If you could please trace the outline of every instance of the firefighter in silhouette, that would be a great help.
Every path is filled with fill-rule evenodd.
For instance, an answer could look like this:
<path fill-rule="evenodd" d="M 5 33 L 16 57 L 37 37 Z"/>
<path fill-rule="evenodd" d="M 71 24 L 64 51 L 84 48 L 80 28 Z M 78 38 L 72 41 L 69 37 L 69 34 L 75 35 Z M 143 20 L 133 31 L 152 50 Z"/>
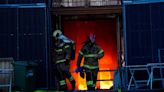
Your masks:
<path fill-rule="evenodd" d="M 56 71 L 56 72 L 55 76 L 56 75 L 59 82 L 59 90 L 67 90 L 66 79 L 67 77 L 72 85 L 72 90 L 76 89 L 75 88 L 75 81 L 70 72 L 69 71 L 70 62 L 71 54 L 71 48 L 69 44 L 66 43 L 72 42 L 72 41 L 68 39 L 68 38 L 64 36 L 60 30 L 56 30 L 55 32 L 54 30 L 53 36 L 55 40 L 55 47 L 54 45 L 53 52 L 54 52 L 53 55 L 54 70 L 52 71 Z"/>
<path fill-rule="evenodd" d="M 82 47 L 80 51 L 79 52 L 78 60 L 77 63 L 77 67 L 76 71 L 80 71 L 81 75 L 80 75 L 82 78 L 82 73 L 84 70 L 86 74 L 86 78 L 87 86 L 88 90 L 95 90 L 97 77 L 98 71 L 99 69 L 98 60 L 104 56 L 104 51 L 95 43 L 96 35 L 94 34 L 90 34 L 86 42 L 84 42 Z M 81 61 L 84 56 L 84 66 L 81 67 L 81 65 L 80 67 Z"/>

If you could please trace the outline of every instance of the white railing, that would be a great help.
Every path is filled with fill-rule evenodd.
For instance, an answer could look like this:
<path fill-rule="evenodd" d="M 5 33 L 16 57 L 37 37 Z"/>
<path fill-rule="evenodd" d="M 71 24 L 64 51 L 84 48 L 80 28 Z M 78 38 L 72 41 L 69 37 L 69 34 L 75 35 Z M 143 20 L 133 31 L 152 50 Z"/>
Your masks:
<path fill-rule="evenodd" d="M 117 5 L 121 5 L 121 0 L 53 0 L 52 5 L 54 7 L 85 7 L 100 6 L 104 6 Z"/>

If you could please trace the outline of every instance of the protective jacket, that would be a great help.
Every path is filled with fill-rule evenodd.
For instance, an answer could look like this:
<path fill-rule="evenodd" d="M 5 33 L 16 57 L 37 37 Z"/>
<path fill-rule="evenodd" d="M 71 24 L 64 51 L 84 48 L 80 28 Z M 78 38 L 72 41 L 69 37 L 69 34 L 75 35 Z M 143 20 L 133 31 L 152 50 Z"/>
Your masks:
<path fill-rule="evenodd" d="M 80 64 L 83 57 L 84 57 L 84 68 L 93 69 L 99 68 L 98 63 L 98 59 L 102 58 L 104 56 L 104 52 L 97 44 L 93 44 L 93 46 L 91 46 L 88 44 L 85 45 L 84 44 L 82 48 L 79 52 L 78 61 L 77 62 L 77 66 L 80 67 Z"/>
<path fill-rule="evenodd" d="M 59 81 L 59 86 L 60 84 L 59 90 L 67 90 L 67 87 L 65 78 L 68 78 L 72 85 L 72 90 L 74 90 L 75 86 L 75 81 L 73 77 L 69 71 L 69 68 L 66 66 L 69 66 L 70 58 L 71 54 L 69 53 L 71 53 L 70 48 L 70 46 L 63 42 L 62 43 L 56 46 L 55 45 L 53 57 L 54 58 L 53 61 L 54 65 L 54 69 L 57 69 L 53 71 L 56 71 L 56 75 Z"/>
<path fill-rule="evenodd" d="M 92 43 L 87 43 L 89 44 L 84 44 L 82 48 L 79 52 L 79 54 L 77 64 L 78 69 L 80 66 L 81 61 L 84 56 L 84 70 L 86 74 L 86 78 L 87 86 L 88 90 L 95 90 L 96 83 L 97 79 L 97 75 L 99 68 L 98 63 L 98 59 L 102 58 L 104 56 L 104 52 L 98 45 L 94 43 L 95 44 L 89 45 Z"/>
<path fill-rule="evenodd" d="M 54 53 L 53 59 L 54 58 L 53 62 L 56 64 L 60 63 L 65 62 L 70 59 L 70 54 L 71 56 L 70 52 L 71 54 L 70 47 L 70 46 L 64 43 L 61 43 L 61 46 L 55 46 Z"/>

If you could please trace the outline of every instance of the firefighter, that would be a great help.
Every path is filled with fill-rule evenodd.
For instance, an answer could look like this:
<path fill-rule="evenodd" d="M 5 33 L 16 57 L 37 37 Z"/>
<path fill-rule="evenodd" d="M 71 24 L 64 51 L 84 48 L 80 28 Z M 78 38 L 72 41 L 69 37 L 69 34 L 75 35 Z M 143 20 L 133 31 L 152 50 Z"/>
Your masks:
<path fill-rule="evenodd" d="M 59 90 L 67 90 L 66 79 L 67 77 L 72 85 L 72 90 L 76 89 L 75 88 L 75 81 L 70 72 L 69 71 L 69 66 L 71 65 L 69 65 L 71 53 L 70 45 L 68 45 L 65 41 L 64 43 L 65 38 L 64 40 L 63 37 L 61 36 L 63 36 L 61 31 L 60 30 L 56 30 L 55 32 L 54 30 L 53 36 L 55 39 L 55 45 L 53 50 L 54 52 L 53 56 L 53 60 L 54 66 L 56 70 L 53 71 L 56 71 L 57 75 L 56 73 L 57 78 L 59 81 Z"/>
<path fill-rule="evenodd" d="M 77 64 L 77 69 L 75 70 L 80 70 L 81 68 L 80 66 L 82 58 L 84 57 L 84 64 L 83 68 L 86 74 L 86 78 L 87 86 L 88 90 L 95 90 L 96 84 L 97 76 L 99 69 L 98 60 L 104 56 L 104 51 L 95 43 L 96 35 L 94 34 L 90 34 L 87 41 L 83 43 L 83 45 L 80 51 L 79 52 Z"/>

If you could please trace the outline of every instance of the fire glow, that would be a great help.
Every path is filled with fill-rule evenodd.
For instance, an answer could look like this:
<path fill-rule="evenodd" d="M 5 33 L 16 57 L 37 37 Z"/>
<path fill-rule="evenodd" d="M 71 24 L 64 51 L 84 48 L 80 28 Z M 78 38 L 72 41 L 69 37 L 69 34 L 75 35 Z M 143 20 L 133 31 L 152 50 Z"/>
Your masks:
<path fill-rule="evenodd" d="M 83 42 L 87 39 L 87 35 L 91 33 L 95 33 L 96 35 L 96 41 L 99 46 L 104 50 L 104 56 L 103 58 L 99 60 L 99 69 L 102 70 L 112 70 L 116 69 L 117 65 L 117 51 L 116 28 L 116 24 L 115 19 L 110 19 L 112 20 L 108 20 L 86 21 L 65 21 L 64 24 L 64 34 L 68 37 L 76 42 L 76 48 L 75 59 L 69 63 L 71 63 L 70 73 L 71 71 L 73 76 L 75 78 L 76 84 L 76 90 L 87 90 L 86 81 L 86 80 L 81 78 L 79 74 L 72 72 L 73 71 L 75 71 L 77 62 L 78 53 L 82 46 L 82 42 Z M 99 71 L 97 80 L 101 80 L 99 81 L 97 81 L 96 86 L 97 89 L 110 89 L 113 85 L 113 81 L 109 80 L 111 79 L 113 79 L 114 72 L 104 71 L 106 72 L 100 72 Z M 70 86 L 70 85 L 67 80 L 68 86 Z M 109 81 L 100 81 L 102 80 L 107 80 Z M 85 61 L 82 61 L 82 65 L 83 63 Z M 72 88 L 70 87 L 69 87 L 67 88 Z"/>

